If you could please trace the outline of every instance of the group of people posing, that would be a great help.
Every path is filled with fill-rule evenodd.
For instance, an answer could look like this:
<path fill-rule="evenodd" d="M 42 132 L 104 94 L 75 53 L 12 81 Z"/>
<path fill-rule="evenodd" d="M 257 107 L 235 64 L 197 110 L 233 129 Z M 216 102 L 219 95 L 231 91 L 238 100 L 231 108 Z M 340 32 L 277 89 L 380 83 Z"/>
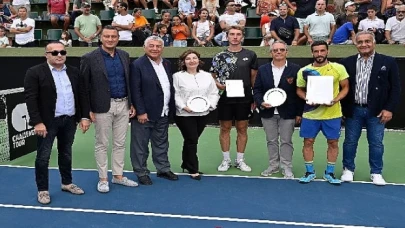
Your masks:
<path fill-rule="evenodd" d="M 50 203 L 48 168 L 53 142 L 57 137 L 58 161 L 63 190 L 75 194 L 84 194 L 83 190 L 72 182 L 72 147 L 77 123 L 84 134 L 93 123 L 95 130 L 95 156 L 99 178 L 96 189 L 103 194 L 109 192 L 107 149 L 112 134 L 111 168 L 113 177 L 111 183 L 126 186 L 153 185 L 147 163 L 151 142 L 152 158 L 159 177 L 174 181 L 179 177 L 172 172 L 168 157 L 169 143 L 168 138 L 169 118 L 173 117 L 184 139 L 181 168 L 187 171 L 193 180 L 201 180 L 202 173 L 200 169 L 197 153 L 198 141 L 206 126 L 208 113 L 217 108 L 220 127 L 219 138 L 223 159 L 217 170 L 225 173 L 232 165 L 245 172 L 250 172 L 251 168 L 246 162 L 244 154 L 248 138 L 248 121 L 254 110 L 259 110 L 266 137 L 269 156 L 269 167 L 260 174 L 266 177 L 281 171 L 286 179 L 294 178 L 292 167 L 293 144 L 292 137 L 295 125 L 300 124 L 300 135 L 304 140 L 303 153 L 307 172 L 298 181 L 307 184 L 316 178 L 313 162 L 314 154 L 313 145 L 320 130 L 327 139 L 327 163 L 323 178 L 332 184 L 339 184 L 343 181 L 353 181 L 355 168 L 354 162 L 359 138 L 364 126 L 367 130 L 367 137 L 370 148 L 370 172 L 373 183 L 377 185 L 385 185 L 382 173 L 384 125 L 392 118 L 392 114 L 399 102 L 400 92 L 399 73 L 395 59 L 375 52 L 375 41 L 373 33 L 366 31 L 355 34 L 358 54 L 344 59 L 339 63 L 330 62 L 327 58 L 329 52 L 327 42 L 317 41 L 310 46 L 314 62 L 302 68 L 287 60 L 288 46 L 284 41 L 276 41 L 270 47 L 271 61 L 259 67 L 256 53 L 240 46 L 244 36 L 243 27 L 231 26 L 227 32 L 230 47 L 214 56 L 208 73 L 202 69 L 203 63 L 198 52 L 189 49 L 180 56 L 178 72 L 173 74 L 171 62 L 163 58 L 164 41 L 158 36 L 149 36 L 144 43 L 144 54 L 131 63 L 128 53 L 115 47 L 119 41 L 119 32 L 114 26 L 105 26 L 101 32 L 102 45 L 81 58 L 80 69 L 65 64 L 67 52 L 64 45 L 58 42 L 50 43 L 46 46 L 46 62 L 28 69 L 24 84 L 30 124 L 38 135 L 37 154 L 35 164 L 36 181 L 38 190 L 38 202 L 45 204 Z M 333 76 L 333 100 L 326 104 L 312 104 L 306 101 L 307 76 Z M 125 143 L 129 121 L 131 126 L 130 156 L 133 170 L 138 179 L 138 183 L 123 175 Z M 342 117 L 345 121 L 345 138 L 343 149 L 343 174 L 340 180 L 335 177 L 335 163 L 337 159 Z M 283 89 L 286 94 L 286 101 L 278 107 L 272 107 L 264 97 L 265 92 L 273 88 Z M 194 111 L 188 100 L 194 96 L 205 97 L 210 106 L 202 111 Z M 236 148 L 236 160 L 232 162 L 230 152 L 230 132 L 234 122 L 237 131 Z"/>

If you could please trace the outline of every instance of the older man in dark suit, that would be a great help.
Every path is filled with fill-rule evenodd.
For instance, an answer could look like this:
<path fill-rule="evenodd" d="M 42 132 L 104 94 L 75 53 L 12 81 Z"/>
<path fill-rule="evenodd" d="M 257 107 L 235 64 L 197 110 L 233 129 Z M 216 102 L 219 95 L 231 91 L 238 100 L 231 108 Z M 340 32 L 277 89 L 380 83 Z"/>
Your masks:
<path fill-rule="evenodd" d="M 385 185 L 386 183 L 382 176 L 384 147 L 383 140 L 385 124 L 392 119 L 392 115 L 394 111 L 399 103 L 400 95 L 400 80 L 398 67 L 394 58 L 380 54 L 375 52 L 375 40 L 373 32 L 363 31 L 356 34 L 356 44 L 359 53 L 344 59 L 341 62 L 345 67 L 349 75 L 350 89 L 348 95 L 342 101 L 342 109 L 345 120 L 345 139 L 343 145 L 343 165 L 344 169 L 341 179 L 343 181 L 349 182 L 353 181 L 355 166 L 354 162 L 357 150 L 358 142 L 361 135 L 362 127 L 366 127 L 367 131 L 367 138 L 369 146 L 369 159 L 371 179 L 375 185 Z"/>
<path fill-rule="evenodd" d="M 292 162 L 293 148 L 292 137 L 295 125 L 300 123 L 304 105 L 303 100 L 298 98 L 296 91 L 296 84 L 297 74 L 300 68 L 297 64 L 290 62 L 286 59 L 288 51 L 287 44 L 283 41 L 275 41 L 270 48 L 270 52 L 273 60 L 271 62 L 261 66 L 258 71 L 253 89 L 254 97 L 256 104 L 260 105 L 260 114 L 262 122 L 266 135 L 269 158 L 269 167 L 260 174 L 263 176 L 269 176 L 282 170 L 284 178 L 289 179 L 295 178 L 292 171 Z M 280 88 L 286 92 L 286 100 L 282 105 L 275 107 L 265 101 L 264 96 L 267 91 L 274 88 Z"/>
<path fill-rule="evenodd" d="M 130 61 L 128 52 L 116 49 L 119 39 L 119 34 L 117 28 L 110 26 L 105 26 L 101 33 L 101 47 L 83 56 L 81 61 L 80 70 L 82 82 L 81 83 L 81 100 L 83 109 L 82 114 L 83 118 L 81 122 L 83 130 L 86 131 L 90 124 L 90 120 L 95 123 L 96 136 L 95 149 L 95 154 L 99 176 L 99 181 L 96 189 L 103 194 L 109 192 L 107 151 L 109 142 L 109 136 L 112 129 L 113 144 L 111 165 L 113 174 L 112 183 L 133 187 L 137 186 L 137 183 L 123 176 L 124 161 L 125 155 L 125 144 L 129 118 L 135 117 L 135 110 L 131 104 L 129 81 L 129 67 Z"/>
<path fill-rule="evenodd" d="M 137 111 L 137 119 L 132 119 L 131 124 L 131 159 L 134 171 L 138 178 L 140 184 L 147 185 L 152 185 L 152 181 L 149 176 L 149 171 L 147 167 L 147 161 L 149 154 L 149 150 L 148 146 L 150 140 L 152 147 L 152 158 L 157 170 L 157 176 L 171 180 L 178 180 L 177 175 L 170 171 L 170 164 L 168 158 L 168 150 L 169 146 L 168 139 L 168 135 L 169 117 L 175 113 L 174 91 L 170 60 L 169 61 L 161 57 L 164 45 L 163 40 L 157 36 L 152 36 L 145 39 L 144 46 L 145 55 L 134 61 L 131 65 L 131 97 L 134 105 Z"/>
<path fill-rule="evenodd" d="M 67 191 L 73 194 L 84 194 L 84 191 L 76 185 L 72 183 L 72 146 L 77 124 L 80 120 L 79 91 L 79 70 L 74 67 L 65 65 L 66 57 L 67 53 L 63 44 L 59 42 L 52 42 L 47 45 L 45 54 L 47 62 L 40 64 L 29 69 L 26 74 L 24 83 L 25 93 L 25 97 L 30 119 L 29 124 L 34 127 L 34 131 L 38 135 L 37 152 L 35 163 L 35 170 L 36 182 L 38 190 L 38 202 L 42 204 L 49 204 L 51 201 L 49 193 L 49 179 L 48 166 L 54 139 L 57 138 L 58 158 L 58 162 L 62 183 L 61 187 L 63 191 Z"/>

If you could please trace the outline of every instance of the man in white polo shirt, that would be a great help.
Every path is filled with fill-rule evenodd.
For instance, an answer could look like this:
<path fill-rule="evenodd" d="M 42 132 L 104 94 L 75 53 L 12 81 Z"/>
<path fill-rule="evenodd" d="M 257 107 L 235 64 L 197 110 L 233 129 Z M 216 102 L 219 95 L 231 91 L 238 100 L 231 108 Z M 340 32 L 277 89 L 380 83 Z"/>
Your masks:
<path fill-rule="evenodd" d="M 23 6 L 18 9 L 18 14 L 19 18 L 14 20 L 13 23 L 10 28 L 10 32 L 16 34 L 15 37 L 15 46 L 18 47 L 34 47 L 35 45 L 34 33 L 35 25 L 35 21 L 32 19 L 27 17 L 27 9 Z"/>
<path fill-rule="evenodd" d="M 304 29 L 304 33 L 307 37 L 308 43 L 311 44 L 315 41 L 324 41 L 330 44 L 333 36 L 336 30 L 335 21 L 334 16 L 326 11 L 326 5 L 325 0 L 317 0 L 315 7 L 315 12 L 307 17 L 305 22 Z"/>
<path fill-rule="evenodd" d="M 405 5 L 403 5 L 398 8 L 397 7 L 396 16 L 389 18 L 387 21 L 385 29 L 385 36 L 389 44 L 405 44 L 405 19 L 404 21 L 405 13 Z"/>
<path fill-rule="evenodd" d="M 111 25 L 115 27 L 119 32 L 119 41 L 118 46 L 133 46 L 132 43 L 132 34 L 131 29 L 133 25 L 134 21 L 134 17 L 127 12 L 128 10 L 128 4 L 124 2 L 120 2 L 117 7 L 118 15 L 114 17 Z"/>
<path fill-rule="evenodd" d="M 376 17 L 377 9 L 378 8 L 374 5 L 370 5 L 367 9 L 367 13 L 368 17 L 362 20 L 359 24 L 358 31 L 373 31 L 373 33 L 375 33 L 377 29 L 384 29 L 385 25 L 384 26 L 384 21 Z"/>

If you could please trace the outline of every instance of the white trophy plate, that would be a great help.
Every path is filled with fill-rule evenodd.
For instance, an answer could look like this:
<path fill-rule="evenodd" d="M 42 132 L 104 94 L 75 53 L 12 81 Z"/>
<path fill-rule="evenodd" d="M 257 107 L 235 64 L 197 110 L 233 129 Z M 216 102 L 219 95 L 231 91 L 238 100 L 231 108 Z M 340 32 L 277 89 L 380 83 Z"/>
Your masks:
<path fill-rule="evenodd" d="M 271 105 L 272 107 L 276 107 L 282 105 L 286 100 L 287 96 L 284 90 L 279 88 L 272 88 L 266 92 L 263 98 L 265 103 L 267 103 Z"/>
<path fill-rule="evenodd" d="M 187 106 L 194 112 L 204 112 L 208 110 L 210 106 L 210 102 L 209 101 L 206 97 L 197 95 L 197 96 L 190 97 L 187 102 Z"/>

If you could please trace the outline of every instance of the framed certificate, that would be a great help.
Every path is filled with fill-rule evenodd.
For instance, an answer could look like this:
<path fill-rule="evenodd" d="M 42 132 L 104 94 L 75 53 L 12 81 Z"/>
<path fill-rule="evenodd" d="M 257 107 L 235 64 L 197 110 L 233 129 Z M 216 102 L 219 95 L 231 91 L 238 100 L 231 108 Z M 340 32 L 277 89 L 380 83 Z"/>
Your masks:
<path fill-rule="evenodd" d="M 307 93 L 306 95 L 307 103 L 316 104 L 330 104 L 333 99 L 333 76 L 308 76 L 307 81 Z"/>
<path fill-rule="evenodd" d="M 245 97 L 243 82 L 243 80 L 226 80 L 225 85 L 226 83 L 226 93 L 227 97 Z"/>

